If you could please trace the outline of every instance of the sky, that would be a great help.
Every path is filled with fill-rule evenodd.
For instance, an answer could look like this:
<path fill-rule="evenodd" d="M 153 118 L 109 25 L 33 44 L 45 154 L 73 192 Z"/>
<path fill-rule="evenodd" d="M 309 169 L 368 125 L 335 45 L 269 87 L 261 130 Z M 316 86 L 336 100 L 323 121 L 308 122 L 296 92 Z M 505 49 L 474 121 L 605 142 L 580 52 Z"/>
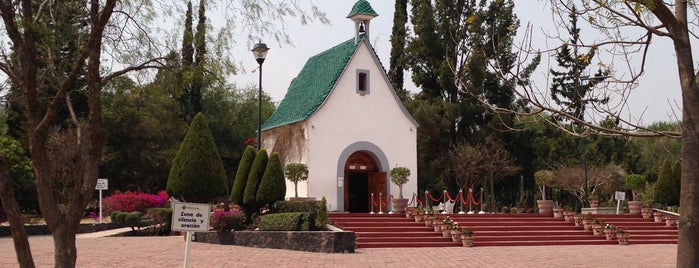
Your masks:
<path fill-rule="evenodd" d="M 263 65 L 263 78 L 262 85 L 264 92 L 271 96 L 273 102 L 281 102 L 293 78 L 297 76 L 308 58 L 340 43 L 354 37 L 354 23 L 346 17 L 356 0 L 333 0 L 331 1 L 313 1 L 320 10 L 325 12 L 331 24 L 312 23 L 307 25 L 302 25 L 291 20 L 288 29 L 293 45 L 275 43 L 273 39 L 260 41 L 267 43 L 270 50 Z M 627 109 L 622 109 L 622 117 L 644 125 L 659 121 L 673 121 L 677 118 L 681 118 L 681 95 L 675 58 L 669 40 L 655 37 L 644 76 L 639 82 L 639 86 L 630 93 Z M 543 50 L 560 45 L 560 41 L 545 38 L 563 29 L 556 28 L 546 1 L 515 0 L 515 11 L 521 23 L 520 31 L 527 25 L 532 25 L 535 48 Z M 394 0 L 369 0 L 373 8 L 380 15 L 372 20 L 369 38 L 377 53 L 385 69 L 389 69 L 390 39 L 394 9 Z M 244 71 L 233 77 L 231 81 L 240 87 L 253 86 L 257 88 L 259 73 L 252 71 L 258 66 L 246 43 L 242 42 L 234 46 L 233 54 L 242 65 Z M 544 74 L 548 72 L 547 59 L 543 59 L 535 79 L 538 87 L 544 89 L 549 88 Z M 406 74 L 406 88 L 414 93 L 418 90 Z M 598 33 L 591 29 L 583 29 L 582 35 L 593 36 Z M 628 67 L 621 63 L 617 68 L 622 69 Z M 299 1 L 308 7 L 309 1 Z M 638 60 L 639 56 L 632 60 Z"/>

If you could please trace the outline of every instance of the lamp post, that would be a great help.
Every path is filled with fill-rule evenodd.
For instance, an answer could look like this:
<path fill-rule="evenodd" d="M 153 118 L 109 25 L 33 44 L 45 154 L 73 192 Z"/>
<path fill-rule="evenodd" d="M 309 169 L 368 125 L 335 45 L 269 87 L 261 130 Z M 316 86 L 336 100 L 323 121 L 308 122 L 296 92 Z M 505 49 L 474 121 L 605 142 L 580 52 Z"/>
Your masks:
<path fill-rule="evenodd" d="M 254 45 L 252 51 L 254 56 L 256 60 L 259 65 L 258 71 L 259 71 L 258 105 L 257 138 L 257 150 L 259 151 L 261 148 L 262 139 L 261 134 L 261 115 L 262 111 L 261 107 L 262 103 L 261 99 L 262 89 L 262 65 L 265 60 L 267 53 L 269 49 L 265 43 L 259 42 Z"/>

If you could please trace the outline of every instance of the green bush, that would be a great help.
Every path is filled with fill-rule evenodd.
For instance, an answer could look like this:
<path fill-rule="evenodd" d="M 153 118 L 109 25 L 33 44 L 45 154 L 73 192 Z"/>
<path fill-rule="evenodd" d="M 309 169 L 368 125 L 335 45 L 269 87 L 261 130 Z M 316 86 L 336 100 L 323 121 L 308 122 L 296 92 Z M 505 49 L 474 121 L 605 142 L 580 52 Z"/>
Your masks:
<path fill-rule="evenodd" d="M 110 213 L 110 216 L 111 222 L 118 223 L 117 219 L 117 215 L 122 212 L 119 211 L 114 211 Z"/>
<path fill-rule="evenodd" d="M 284 213 L 268 214 L 261 217 L 260 220 L 259 231 L 308 231 L 315 230 L 315 219 L 312 213 L 304 212 L 292 212 L 288 213 Z"/>
<path fill-rule="evenodd" d="M 247 179 L 251 169 L 254 160 L 256 156 L 255 149 L 251 146 L 248 145 L 245 150 L 240 160 L 231 191 L 231 200 L 234 204 L 243 205 L 243 197 L 246 185 Z"/>
<path fill-rule="evenodd" d="M 275 212 L 279 213 L 298 212 L 308 212 L 315 213 L 317 208 L 317 201 L 279 201 L 275 203 Z"/>
<path fill-rule="evenodd" d="M 317 208 L 315 216 L 315 222 L 316 228 L 321 229 L 325 229 L 326 223 L 327 225 L 329 221 L 328 218 L 327 205 L 327 201 L 325 197 L 323 197 L 321 201 L 317 203 Z"/>
<path fill-rule="evenodd" d="M 170 171 L 167 183 L 167 193 L 172 196 L 189 202 L 208 203 L 214 199 L 228 194 L 227 180 L 222 161 L 215 145 L 214 140 L 203 115 L 199 112 L 194 118 L 180 147 L 173 161 Z"/>
<path fill-rule="evenodd" d="M 286 186 L 283 168 L 278 153 L 277 152 L 271 154 L 258 188 L 256 198 L 257 203 L 261 205 L 270 205 L 277 201 L 284 200 L 286 192 Z"/>
<path fill-rule="evenodd" d="M 136 228 L 140 228 L 142 225 L 142 217 L 140 212 L 136 211 L 132 212 L 124 213 L 125 214 L 124 219 L 124 224 L 129 227 Z"/>
<path fill-rule="evenodd" d="M 125 218 L 128 213 L 129 212 L 117 212 L 114 218 L 112 219 L 114 223 L 115 222 L 121 224 L 126 224 L 125 222 Z"/>
<path fill-rule="evenodd" d="M 146 217 L 150 219 L 150 224 L 154 226 L 150 233 L 157 235 L 166 235 L 171 232 L 172 212 L 172 208 L 152 208 L 147 211 Z"/>
<path fill-rule="evenodd" d="M 258 213 L 259 205 L 256 201 L 256 196 L 258 187 L 267 165 L 268 159 L 266 150 L 262 149 L 257 154 L 253 162 L 247 181 L 243 197 L 243 204 L 245 209 L 246 217 L 249 217 L 250 215 Z"/>

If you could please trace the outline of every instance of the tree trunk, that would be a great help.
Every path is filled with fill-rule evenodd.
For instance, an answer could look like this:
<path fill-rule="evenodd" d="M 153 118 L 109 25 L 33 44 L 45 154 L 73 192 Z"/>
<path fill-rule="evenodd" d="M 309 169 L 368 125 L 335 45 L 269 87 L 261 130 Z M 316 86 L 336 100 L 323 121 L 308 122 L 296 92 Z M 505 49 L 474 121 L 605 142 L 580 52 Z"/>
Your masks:
<path fill-rule="evenodd" d="M 21 218 L 21 212 L 18 204 L 14 196 L 14 190 L 12 184 L 12 180 L 10 177 L 10 165 L 9 160 L 4 155 L 0 154 L 0 200 L 8 218 L 13 239 L 16 254 L 19 265 L 23 268 L 31 268 L 35 267 L 33 260 L 26 230 L 23 222 Z"/>
<path fill-rule="evenodd" d="M 75 243 L 76 233 L 77 228 L 63 227 L 62 228 L 56 229 L 53 233 L 54 246 L 55 250 L 54 256 L 55 260 L 55 267 L 70 268 L 76 267 L 77 255 L 77 251 Z"/>
<path fill-rule="evenodd" d="M 295 196 L 297 199 L 298 195 L 297 184 L 299 182 L 294 182 L 295 190 Z"/>
<path fill-rule="evenodd" d="M 674 33 L 673 40 L 675 49 L 682 92 L 683 106 L 681 150 L 681 181 L 680 210 L 677 258 L 677 267 L 697 267 L 699 263 L 699 209 L 699 164 L 699 126 L 699 88 L 695 71 L 686 20 L 669 29 Z M 678 11 L 685 10 L 676 16 L 681 19 L 686 19 L 687 2 L 678 3 Z"/>

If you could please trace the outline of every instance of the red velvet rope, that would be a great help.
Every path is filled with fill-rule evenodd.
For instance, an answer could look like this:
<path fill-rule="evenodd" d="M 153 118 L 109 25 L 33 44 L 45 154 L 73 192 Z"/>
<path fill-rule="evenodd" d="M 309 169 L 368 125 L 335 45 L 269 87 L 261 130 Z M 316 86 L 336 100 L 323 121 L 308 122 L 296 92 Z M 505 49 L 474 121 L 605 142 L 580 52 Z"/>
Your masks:
<path fill-rule="evenodd" d="M 374 206 L 378 206 L 378 205 L 375 199 L 374 198 L 373 194 L 371 197 L 371 201 Z"/>
<path fill-rule="evenodd" d="M 429 192 L 427 192 L 426 195 L 434 202 L 440 202 L 444 196 L 444 193 L 437 198 L 433 198 Z"/>
<path fill-rule="evenodd" d="M 477 201 L 476 201 L 472 192 L 469 192 L 469 198 L 472 204 L 473 204 L 477 206 L 481 204 Z"/>

